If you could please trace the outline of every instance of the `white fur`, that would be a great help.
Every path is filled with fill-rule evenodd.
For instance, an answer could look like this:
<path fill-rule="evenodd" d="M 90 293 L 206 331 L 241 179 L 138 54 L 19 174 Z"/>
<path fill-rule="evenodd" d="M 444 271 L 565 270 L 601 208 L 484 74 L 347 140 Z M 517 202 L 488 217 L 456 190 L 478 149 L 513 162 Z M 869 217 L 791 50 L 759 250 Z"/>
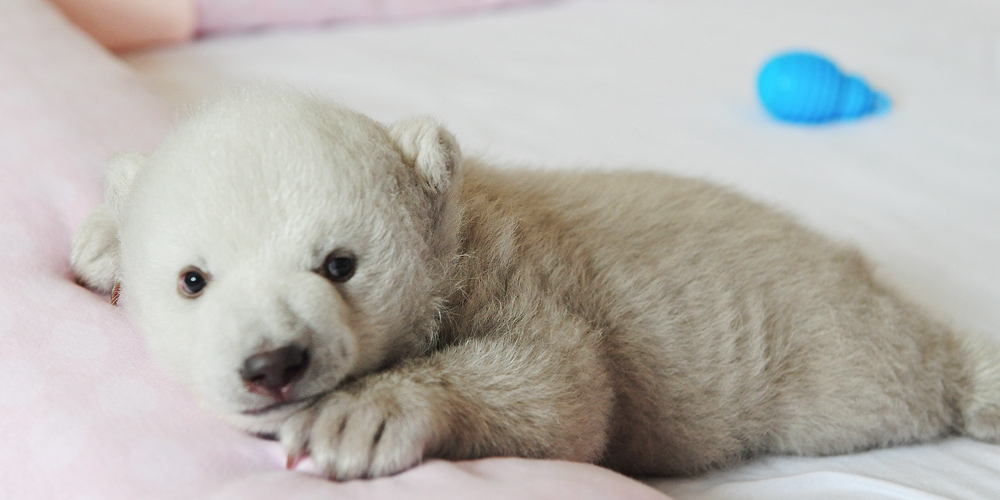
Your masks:
<path fill-rule="evenodd" d="M 462 157 L 455 138 L 432 119 L 418 118 L 386 126 L 323 100 L 286 91 L 243 90 L 200 110 L 151 155 L 125 154 L 109 166 L 106 202 L 85 221 L 74 240 L 72 263 L 80 281 L 105 292 L 120 280 L 124 305 L 141 328 L 153 353 L 224 419 L 251 432 L 277 433 L 290 454 L 311 453 L 323 472 L 340 479 L 396 473 L 431 455 L 455 459 L 507 454 L 598 462 L 628 473 L 657 475 L 700 472 L 762 453 L 828 454 L 930 439 L 956 432 L 995 442 L 1000 434 L 1000 356 L 995 346 L 954 334 L 874 278 L 859 253 L 830 242 L 771 209 L 706 183 L 654 174 L 550 173 L 498 170 Z M 309 368 L 289 393 L 290 403 L 258 415 L 275 400 L 246 389 L 238 371 L 249 356 L 290 344 L 309 348 Z M 318 272 L 328 254 L 339 249 L 357 255 L 357 273 L 346 283 L 333 284 Z M 191 265 L 206 271 L 210 281 L 201 296 L 191 299 L 178 292 L 178 275 Z"/>

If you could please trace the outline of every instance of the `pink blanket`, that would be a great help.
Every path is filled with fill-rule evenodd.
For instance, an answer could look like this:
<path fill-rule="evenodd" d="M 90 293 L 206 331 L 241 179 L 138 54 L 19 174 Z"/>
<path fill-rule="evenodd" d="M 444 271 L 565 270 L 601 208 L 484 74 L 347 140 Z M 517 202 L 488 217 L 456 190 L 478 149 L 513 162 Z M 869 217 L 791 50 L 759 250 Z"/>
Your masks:
<path fill-rule="evenodd" d="M 401 18 L 458 12 L 536 2 L 539 0 L 372 0 L 365 1 L 313 0 L 198 0 L 199 10 L 198 31 L 202 33 L 213 33 L 276 25 L 300 24 Z"/>
<path fill-rule="evenodd" d="M 123 315 L 109 301 L 74 284 L 68 265 L 69 245 L 74 228 L 101 199 L 104 160 L 115 151 L 127 148 L 150 150 L 170 128 L 170 113 L 123 65 L 61 17 L 54 8 L 42 0 L 3 0 L 0 4 L 0 188 L 0 320 L 0 430 L 4 448 L 0 456 L 0 499 L 340 498 L 664 498 L 661 494 L 635 481 L 594 466 L 570 463 L 501 459 L 456 463 L 433 461 L 393 478 L 340 484 L 284 469 L 279 446 L 238 433 L 199 410 L 194 402 L 149 361 L 140 338 Z"/>
<path fill-rule="evenodd" d="M 274 26 L 406 18 L 492 8 L 535 2 L 540 0 L 249 0 L 52 0 L 71 20 L 108 48 L 118 51 L 126 51 L 153 45 L 186 41 L 196 34 L 210 34 Z"/>

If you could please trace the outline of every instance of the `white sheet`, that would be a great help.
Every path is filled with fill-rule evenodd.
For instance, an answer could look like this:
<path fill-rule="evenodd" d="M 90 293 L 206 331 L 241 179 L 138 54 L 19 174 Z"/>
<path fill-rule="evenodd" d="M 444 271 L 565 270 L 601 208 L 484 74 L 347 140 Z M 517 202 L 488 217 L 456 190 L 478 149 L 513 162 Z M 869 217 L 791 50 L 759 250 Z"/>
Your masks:
<path fill-rule="evenodd" d="M 468 154 L 483 155 L 498 162 L 564 168 L 583 166 L 655 169 L 712 179 L 788 210 L 827 234 L 855 243 L 876 261 L 887 279 L 957 327 L 1000 340 L 1000 2 L 987 0 L 915 1 L 826 0 L 822 1 L 769 0 L 756 2 L 619 0 L 567 2 L 467 17 L 246 34 L 130 56 L 127 61 L 179 107 L 211 94 L 220 85 L 264 79 L 313 88 L 386 122 L 415 113 L 431 113 L 448 124 Z M 829 458 L 772 457 L 696 479 L 649 481 L 677 499 L 782 498 L 1000 498 L 1000 447 L 956 438 L 932 444 Z M 895 107 L 885 116 L 848 124 L 804 128 L 779 124 L 767 117 L 754 99 L 755 74 L 765 59 L 781 49 L 802 47 L 821 50 L 893 97 Z"/>

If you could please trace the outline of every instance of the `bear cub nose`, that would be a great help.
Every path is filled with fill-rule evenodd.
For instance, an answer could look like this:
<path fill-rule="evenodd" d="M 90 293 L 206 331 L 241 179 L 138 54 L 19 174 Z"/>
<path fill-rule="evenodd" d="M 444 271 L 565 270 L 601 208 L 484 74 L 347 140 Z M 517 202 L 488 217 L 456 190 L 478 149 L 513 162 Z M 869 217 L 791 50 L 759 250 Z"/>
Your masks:
<path fill-rule="evenodd" d="M 257 393 L 270 396 L 280 400 L 284 400 L 292 385 L 305 371 L 308 365 L 309 357 L 306 349 L 294 345 L 290 345 L 270 351 L 259 353 L 248 357 L 240 371 L 240 375 L 250 390 Z"/>

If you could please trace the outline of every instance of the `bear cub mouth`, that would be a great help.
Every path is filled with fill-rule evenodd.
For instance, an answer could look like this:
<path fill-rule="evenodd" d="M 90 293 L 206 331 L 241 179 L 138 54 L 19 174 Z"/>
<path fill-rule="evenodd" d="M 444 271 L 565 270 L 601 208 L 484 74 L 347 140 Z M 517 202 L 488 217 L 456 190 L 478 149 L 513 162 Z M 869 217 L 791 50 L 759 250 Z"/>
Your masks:
<path fill-rule="evenodd" d="M 320 399 L 324 395 L 328 392 L 324 392 L 322 393 L 286 401 L 280 401 L 267 405 L 261 407 L 244 410 L 240 413 L 250 416 L 261 416 L 296 405 L 306 403 L 303 408 L 313 404 Z"/>

